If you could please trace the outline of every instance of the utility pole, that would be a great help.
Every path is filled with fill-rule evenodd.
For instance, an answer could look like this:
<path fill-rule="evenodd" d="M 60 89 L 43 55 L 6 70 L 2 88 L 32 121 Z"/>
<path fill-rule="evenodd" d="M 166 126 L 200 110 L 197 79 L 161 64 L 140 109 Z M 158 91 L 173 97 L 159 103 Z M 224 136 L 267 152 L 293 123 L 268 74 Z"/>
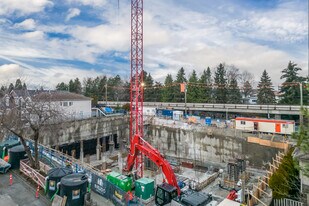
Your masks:
<path fill-rule="evenodd" d="M 104 106 L 107 106 L 107 82 L 105 85 L 105 97 L 106 105 Z"/>
<path fill-rule="evenodd" d="M 185 89 L 185 119 L 187 115 L 187 84 L 185 81 L 184 85 Z"/>
<path fill-rule="evenodd" d="M 303 91 L 302 82 L 299 83 L 300 89 L 300 107 L 301 105 L 300 112 L 300 126 L 304 125 L 303 124 L 303 117 L 302 113 L 303 103 L 303 93 L 302 89 Z"/>

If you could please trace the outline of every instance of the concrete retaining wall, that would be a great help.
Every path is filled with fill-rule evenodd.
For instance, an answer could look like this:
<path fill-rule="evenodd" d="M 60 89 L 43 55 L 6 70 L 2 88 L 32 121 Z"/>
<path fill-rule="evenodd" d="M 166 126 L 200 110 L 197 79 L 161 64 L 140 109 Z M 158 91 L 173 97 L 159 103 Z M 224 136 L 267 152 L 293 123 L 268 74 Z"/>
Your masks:
<path fill-rule="evenodd" d="M 155 147 L 159 149 L 163 154 L 171 157 L 180 158 L 184 160 L 194 160 L 203 165 L 209 162 L 218 163 L 225 163 L 236 157 L 243 157 L 248 161 L 250 166 L 261 168 L 277 154 L 280 149 L 265 146 L 258 144 L 247 142 L 247 137 L 241 137 L 239 132 L 236 133 L 232 130 L 228 130 L 216 128 L 210 132 L 208 128 L 202 127 L 191 130 L 187 130 L 179 128 L 173 128 L 155 125 L 157 126 L 149 126 L 147 134 L 145 138 Z"/>

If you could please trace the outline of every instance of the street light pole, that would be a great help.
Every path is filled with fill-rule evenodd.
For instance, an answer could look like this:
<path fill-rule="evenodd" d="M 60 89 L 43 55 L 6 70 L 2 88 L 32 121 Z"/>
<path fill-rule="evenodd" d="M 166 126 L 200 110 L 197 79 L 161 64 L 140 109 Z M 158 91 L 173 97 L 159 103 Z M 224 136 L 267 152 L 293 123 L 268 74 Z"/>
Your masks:
<path fill-rule="evenodd" d="M 185 118 L 187 115 L 187 85 L 188 84 L 184 83 L 185 89 Z"/>

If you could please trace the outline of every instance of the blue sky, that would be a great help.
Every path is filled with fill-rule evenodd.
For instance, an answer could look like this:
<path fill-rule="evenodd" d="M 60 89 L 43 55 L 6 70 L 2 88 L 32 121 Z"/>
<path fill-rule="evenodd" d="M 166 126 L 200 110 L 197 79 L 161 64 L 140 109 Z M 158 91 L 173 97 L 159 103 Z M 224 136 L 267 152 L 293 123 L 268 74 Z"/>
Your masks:
<path fill-rule="evenodd" d="M 183 66 L 189 76 L 194 68 L 199 74 L 207 67 L 215 68 L 221 62 L 238 67 L 242 71 L 248 71 L 254 74 L 257 82 L 264 68 L 268 71 L 275 85 L 280 84 L 280 72 L 287 64 L 289 60 L 296 62 L 303 70 L 302 74 L 306 75 L 308 71 L 308 0 L 302 0 L 156 0 L 144 0 L 144 52 L 145 56 L 144 67 L 146 71 L 151 73 L 155 80 L 163 81 L 167 73 L 176 74 L 178 69 Z M 78 77 L 80 78 L 119 74 L 124 78 L 128 78 L 130 73 L 129 60 L 130 38 L 130 0 L 119 0 L 120 4 L 119 11 L 116 0 L 0 0 L 0 84 L 6 84 L 20 77 L 31 85 L 42 85 L 48 88 L 53 88 L 57 83 Z"/>

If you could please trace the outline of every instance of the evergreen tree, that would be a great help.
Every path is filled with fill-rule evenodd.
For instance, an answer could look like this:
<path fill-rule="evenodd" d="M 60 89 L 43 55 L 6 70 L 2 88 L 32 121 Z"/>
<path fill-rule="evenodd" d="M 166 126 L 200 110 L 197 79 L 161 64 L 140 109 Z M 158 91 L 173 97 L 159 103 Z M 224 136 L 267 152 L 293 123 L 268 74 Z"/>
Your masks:
<path fill-rule="evenodd" d="M 112 77 L 108 79 L 107 83 L 107 87 L 108 95 L 107 93 L 108 99 L 107 97 L 108 101 L 119 101 L 119 99 L 123 92 L 124 87 L 124 83 L 120 76 L 118 75 L 114 76 L 116 77 Z"/>
<path fill-rule="evenodd" d="M 61 91 L 68 91 L 68 85 L 63 82 L 59 83 L 58 83 L 56 87 L 56 90 Z"/>
<path fill-rule="evenodd" d="M 91 97 L 92 93 L 92 87 L 93 89 L 92 82 L 92 78 L 85 78 L 83 82 L 84 86 L 84 95 L 88 97 Z"/>
<path fill-rule="evenodd" d="M 79 78 L 76 78 L 74 81 L 74 91 L 72 92 L 79 94 L 83 93 L 82 92 L 82 86 L 80 81 Z"/>
<path fill-rule="evenodd" d="M 1 98 L 6 94 L 7 88 L 7 87 L 2 85 L 0 89 L 0 98 Z"/>
<path fill-rule="evenodd" d="M 180 90 L 180 86 L 178 86 L 182 83 L 188 82 L 187 81 L 184 69 L 182 66 L 177 73 L 175 83 L 176 83 L 174 87 L 173 85 L 174 100 L 172 101 L 177 102 L 184 102 L 184 93 L 181 93 Z"/>
<path fill-rule="evenodd" d="M 296 140 L 297 140 L 297 147 L 300 148 L 301 152 L 300 154 L 303 155 L 309 154 L 309 110 L 304 108 L 301 111 L 303 115 L 303 124 L 302 124 L 297 132 L 293 133 L 292 138 Z M 300 169 L 302 170 L 303 174 L 309 178 L 309 164 L 307 163 L 303 164 Z"/>
<path fill-rule="evenodd" d="M 245 87 L 243 89 L 244 93 L 244 97 L 247 98 L 251 96 L 253 91 L 252 86 L 249 81 L 247 81 L 245 82 L 243 87 Z"/>
<path fill-rule="evenodd" d="M 227 90 L 226 85 L 227 87 L 226 71 L 223 64 L 221 63 L 220 63 L 216 70 L 214 80 L 216 88 L 214 91 L 214 99 L 216 103 L 226 103 L 227 97 Z"/>
<path fill-rule="evenodd" d="M 15 83 L 15 85 L 14 89 L 17 90 L 21 90 L 22 88 L 22 83 L 20 79 L 17 79 Z"/>
<path fill-rule="evenodd" d="M 271 176 L 269 183 L 269 185 L 273 192 L 273 197 L 276 199 L 286 198 L 293 199 L 298 199 L 299 197 L 300 188 L 299 171 L 295 166 L 295 163 L 292 154 L 294 149 L 290 149 L 286 156 L 284 156 L 280 165 L 276 172 Z"/>
<path fill-rule="evenodd" d="M 27 90 L 27 88 L 26 83 L 23 83 L 22 90 Z"/>
<path fill-rule="evenodd" d="M 298 65 L 294 63 L 290 61 L 289 60 L 288 66 L 284 69 L 282 70 L 282 74 L 281 79 L 285 79 L 285 80 L 281 87 L 280 92 L 282 95 L 282 99 L 280 100 L 280 104 L 286 104 L 291 105 L 300 104 L 300 92 L 299 83 L 304 79 L 299 76 L 298 72 L 302 70 L 302 69 L 296 66 Z M 308 94 L 307 91 L 303 91 L 304 103 L 307 103 L 308 97 L 307 99 Z"/>
<path fill-rule="evenodd" d="M 10 83 L 9 87 L 8 88 L 8 92 L 12 92 L 10 91 L 14 90 L 14 86 L 13 83 Z"/>
<path fill-rule="evenodd" d="M 144 82 L 143 80 L 144 84 L 144 101 L 150 102 L 153 101 L 154 91 L 153 84 L 154 82 L 152 77 L 150 73 L 146 74 L 148 73 L 145 71 L 144 72 Z"/>
<path fill-rule="evenodd" d="M 165 102 L 173 102 L 174 100 L 174 92 L 173 83 L 173 79 L 171 74 L 168 74 L 166 78 L 165 77 L 164 86 L 162 98 L 162 101 Z"/>
<path fill-rule="evenodd" d="M 99 100 L 104 100 L 105 98 L 105 93 L 106 87 L 105 89 L 107 82 L 107 77 L 105 76 L 100 76 L 99 79 L 98 88 L 98 92 Z"/>
<path fill-rule="evenodd" d="M 201 83 L 202 88 L 200 90 L 200 95 L 199 102 L 204 103 L 210 103 L 212 98 L 211 77 L 211 71 L 209 67 L 208 66 L 207 70 L 204 70 L 200 78 L 199 83 Z"/>
<path fill-rule="evenodd" d="M 239 89 L 237 81 L 235 77 L 232 77 L 230 81 L 228 93 L 228 103 L 231 104 L 240 104 L 242 99 L 241 92 L 240 94 L 240 89 Z"/>
<path fill-rule="evenodd" d="M 257 103 L 260 104 L 274 104 L 275 102 L 275 96 L 274 91 L 272 87 L 272 83 L 270 78 L 267 73 L 266 70 L 264 70 L 259 83 L 258 86 Z"/>
<path fill-rule="evenodd" d="M 198 83 L 198 78 L 195 70 L 194 69 L 189 79 L 189 81 L 187 89 L 187 101 L 190 102 L 194 103 L 195 102 L 199 102 L 199 95 L 200 93 L 198 85 L 195 83 Z"/>
<path fill-rule="evenodd" d="M 69 82 L 68 88 L 69 90 L 69 92 L 74 92 L 75 90 L 75 86 L 73 81 L 72 78 Z"/>
<path fill-rule="evenodd" d="M 154 85 L 154 101 L 157 102 L 161 102 L 162 100 L 163 87 L 162 87 L 163 85 L 159 82 L 156 81 Z"/>

